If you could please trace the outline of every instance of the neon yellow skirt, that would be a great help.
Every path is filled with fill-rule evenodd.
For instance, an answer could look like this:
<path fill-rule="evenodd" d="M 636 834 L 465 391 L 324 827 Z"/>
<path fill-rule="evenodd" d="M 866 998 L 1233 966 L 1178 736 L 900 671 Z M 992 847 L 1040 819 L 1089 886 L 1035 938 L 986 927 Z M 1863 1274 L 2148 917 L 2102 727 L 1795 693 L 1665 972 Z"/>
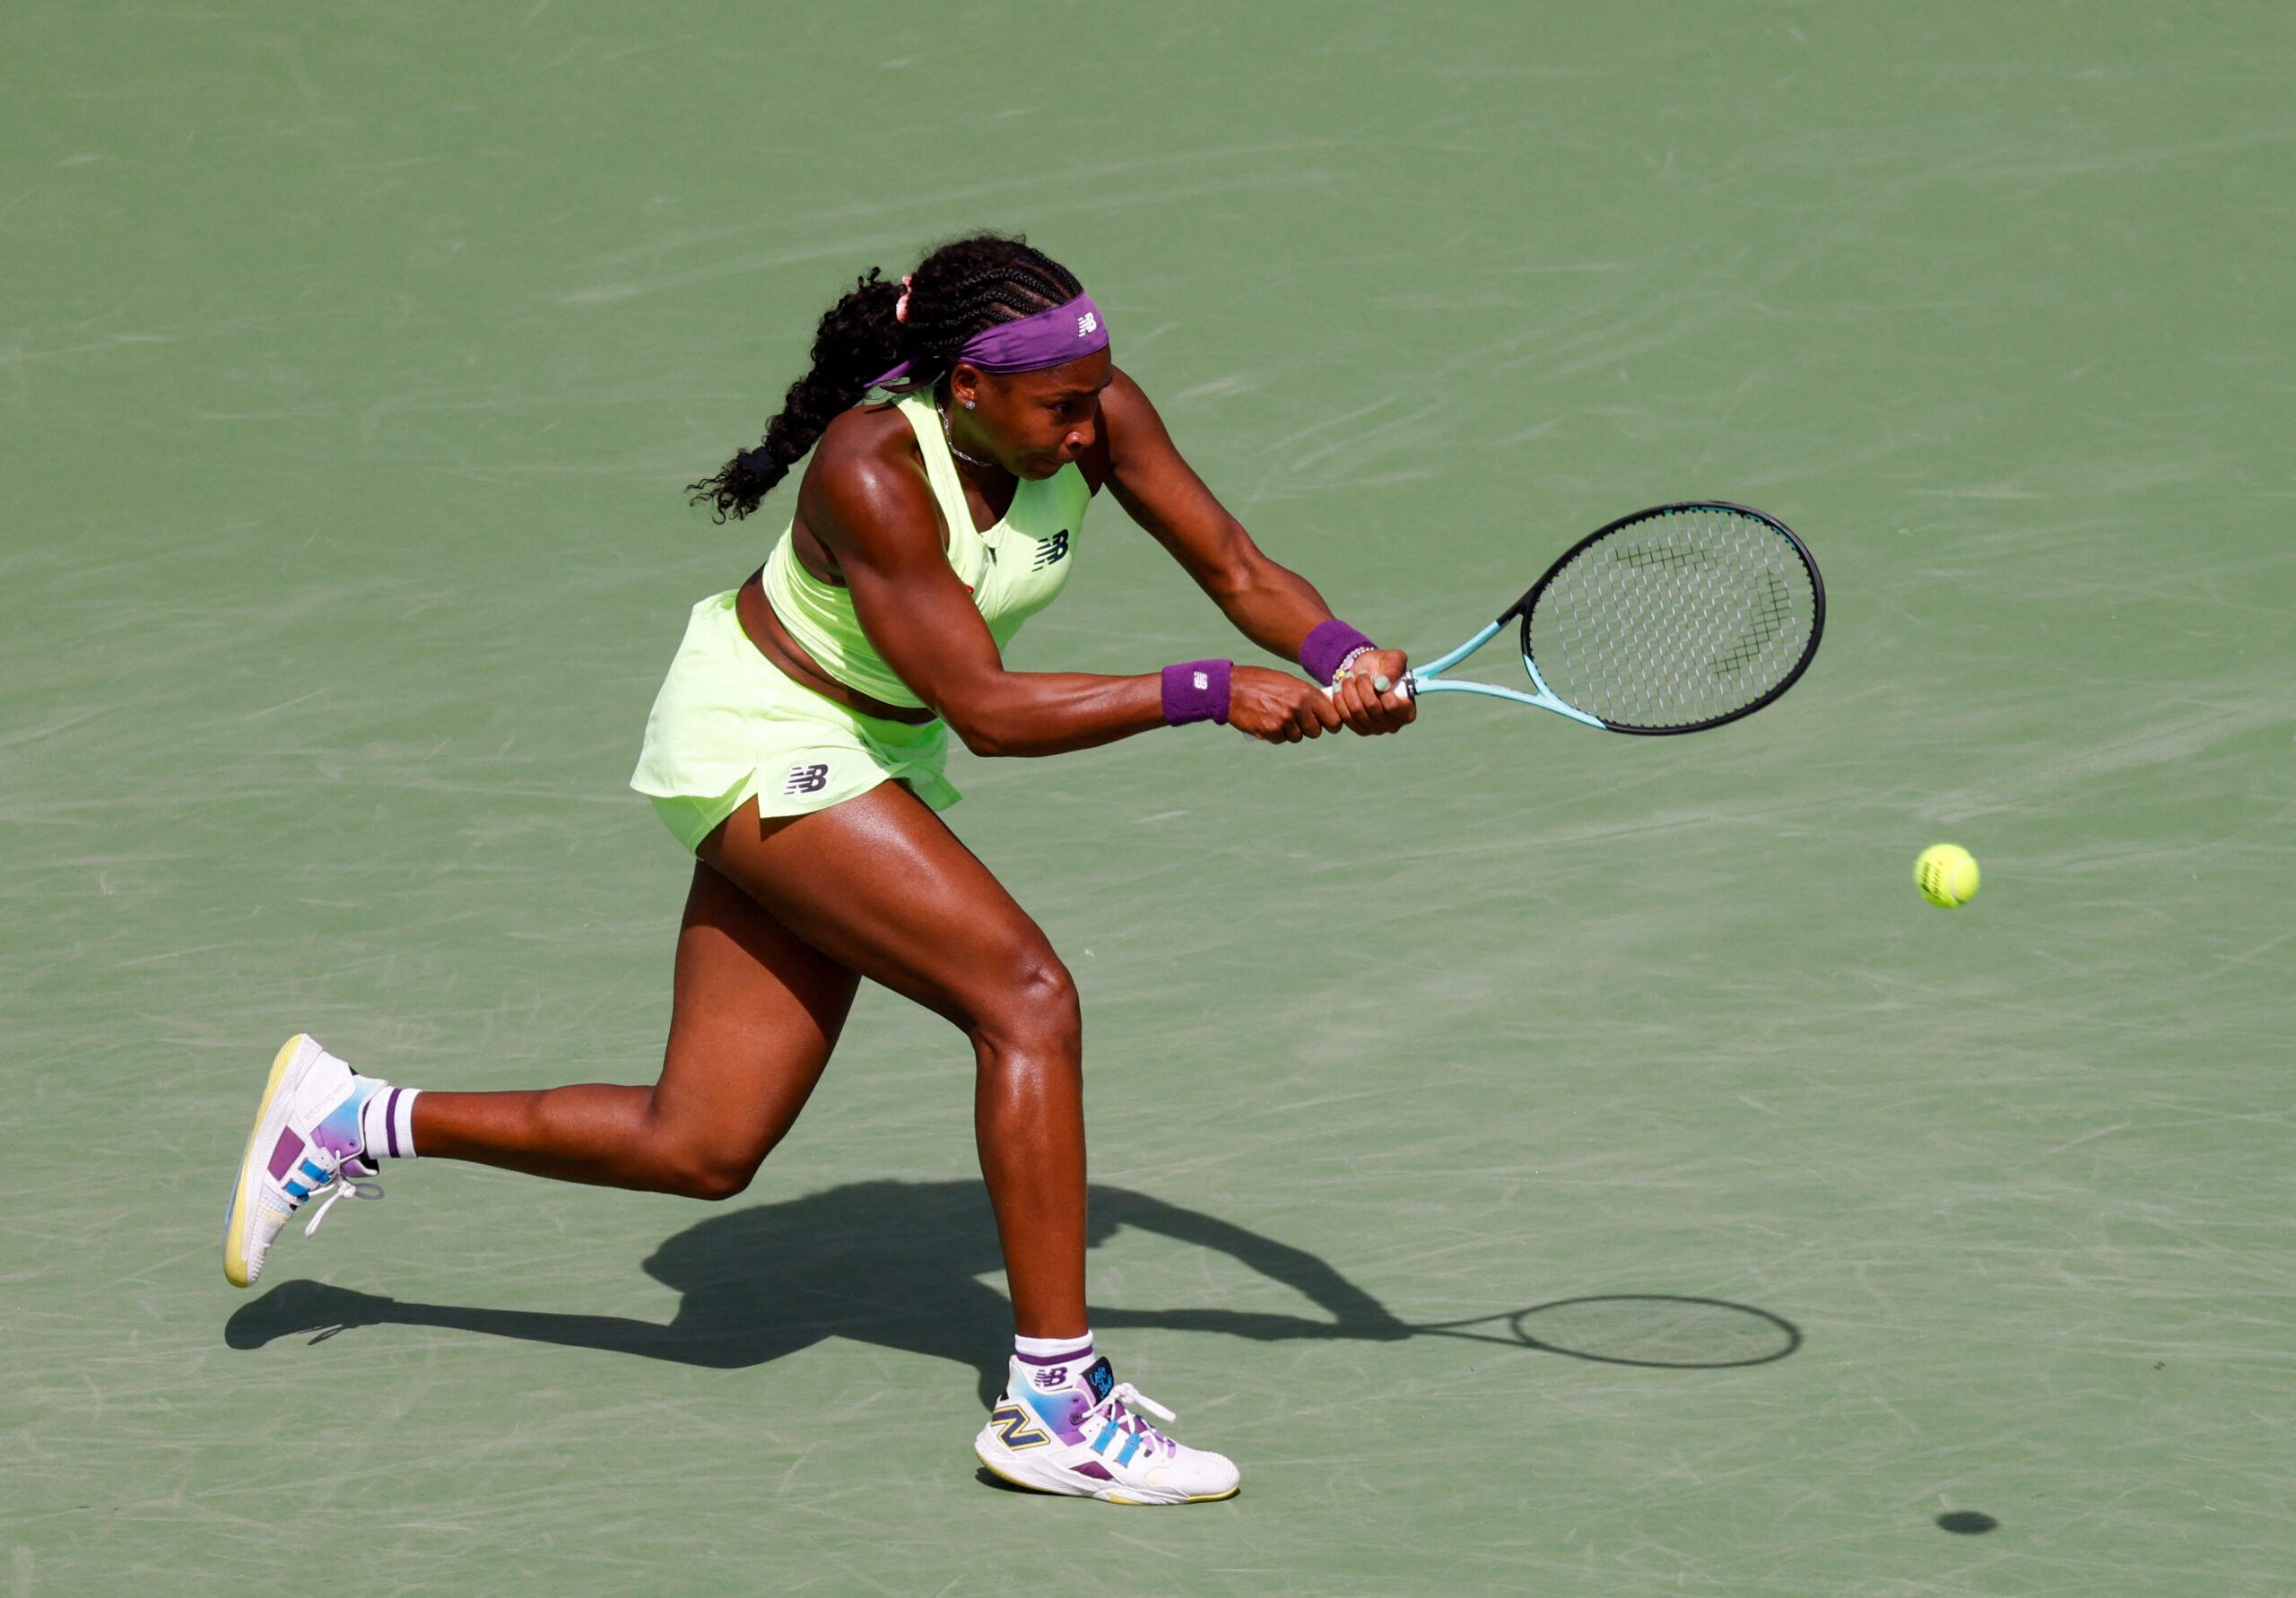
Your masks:
<path fill-rule="evenodd" d="M 961 797 L 944 775 L 948 739 L 944 722 L 913 725 L 869 716 L 836 704 L 794 682 L 762 656 L 740 626 L 732 589 L 695 604 L 682 642 L 650 712 L 631 788 L 650 796 L 665 825 L 689 852 L 752 796 L 762 818 L 811 813 L 857 796 L 888 780 L 905 780 L 926 804 L 938 812 Z"/>

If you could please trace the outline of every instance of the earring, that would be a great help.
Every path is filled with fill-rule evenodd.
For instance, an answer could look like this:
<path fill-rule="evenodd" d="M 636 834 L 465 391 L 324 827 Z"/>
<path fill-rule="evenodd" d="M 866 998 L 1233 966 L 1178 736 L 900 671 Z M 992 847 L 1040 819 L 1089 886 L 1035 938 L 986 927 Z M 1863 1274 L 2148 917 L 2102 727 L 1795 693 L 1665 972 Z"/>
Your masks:
<path fill-rule="evenodd" d="M 964 407 L 969 411 L 975 409 L 975 401 L 971 399 L 967 399 L 964 403 Z"/>

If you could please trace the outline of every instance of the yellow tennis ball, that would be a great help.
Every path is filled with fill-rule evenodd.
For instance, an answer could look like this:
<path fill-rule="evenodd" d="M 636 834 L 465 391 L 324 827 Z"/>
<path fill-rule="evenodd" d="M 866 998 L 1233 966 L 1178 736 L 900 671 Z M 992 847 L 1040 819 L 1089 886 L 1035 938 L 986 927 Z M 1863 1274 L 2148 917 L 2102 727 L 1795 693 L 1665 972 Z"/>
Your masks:
<path fill-rule="evenodd" d="M 1956 845 L 1941 843 L 1927 847 L 1919 855 L 1914 867 L 1914 882 L 1926 899 L 1940 908 L 1957 908 L 1973 899 L 1980 886 L 1979 865 L 1967 849 Z"/>

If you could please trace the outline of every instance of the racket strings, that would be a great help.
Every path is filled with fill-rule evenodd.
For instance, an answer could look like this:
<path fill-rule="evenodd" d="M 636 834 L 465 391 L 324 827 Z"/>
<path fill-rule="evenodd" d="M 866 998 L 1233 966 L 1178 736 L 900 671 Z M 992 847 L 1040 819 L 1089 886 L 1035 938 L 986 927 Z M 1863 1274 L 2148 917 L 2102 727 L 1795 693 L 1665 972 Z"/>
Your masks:
<path fill-rule="evenodd" d="M 1764 521 L 1743 513 L 1703 507 L 1669 510 L 1619 527 L 1578 552 L 1550 578 L 1524 623 L 1524 648 L 1552 692 L 1613 725 L 1660 728 L 1693 725 L 1731 715 L 1762 699 L 1794 673 L 1812 645 L 1817 606 L 1815 587 L 1801 551 Z"/>

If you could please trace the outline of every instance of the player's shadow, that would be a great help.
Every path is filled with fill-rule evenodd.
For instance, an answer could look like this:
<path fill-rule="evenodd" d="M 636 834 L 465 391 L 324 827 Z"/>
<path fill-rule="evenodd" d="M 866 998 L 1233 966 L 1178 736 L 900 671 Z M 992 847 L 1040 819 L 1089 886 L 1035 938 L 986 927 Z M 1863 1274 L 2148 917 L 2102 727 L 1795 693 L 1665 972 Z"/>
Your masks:
<path fill-rule="evenodd" d="M 982 1404 L 992 1405 L 1004 1383 L 1013 1313 L 1007 1298 L 979 1278 L 1002 1273 L 1002 1255 L 983 1187 L 976 1181 L 921 1183 L 875 1180 L 712 1216 L 667 1239 L 644 1264 L 644 1270 L 683 1297 L 667 1324 L 615 1316 L 437 1305 L 400 1300 L 306 1281 L 287 1281 L 236 1311 L 225 1326 L 226 1342 L 242 1350 L 309 1332 L 324 1338 L 355 1327 L 396 1324 L 454 1329 L 729 1369 L 767 1363 L 833 1335 L 966 1364 L 978 1370 Z M 1096 1185 L 1091 1191 L 1089 1243 L 1096 1246 L 1129 1225 L 1224 1255 L 1300 1294 L 1329 1318 L 1208 1307 L 1136 1311 L 1096 1305 L 1090 1313 L 1096 1331 L 1140 1326 L 1217 1333 L 1255 1340 L 1400 1341 L 1419 1333 L 1318 1257 L 1223 1220 L 1124 1188 Z M 1584 1351 L 1524 1339 L 1524 1345 L 1584 1358 Z"/>

